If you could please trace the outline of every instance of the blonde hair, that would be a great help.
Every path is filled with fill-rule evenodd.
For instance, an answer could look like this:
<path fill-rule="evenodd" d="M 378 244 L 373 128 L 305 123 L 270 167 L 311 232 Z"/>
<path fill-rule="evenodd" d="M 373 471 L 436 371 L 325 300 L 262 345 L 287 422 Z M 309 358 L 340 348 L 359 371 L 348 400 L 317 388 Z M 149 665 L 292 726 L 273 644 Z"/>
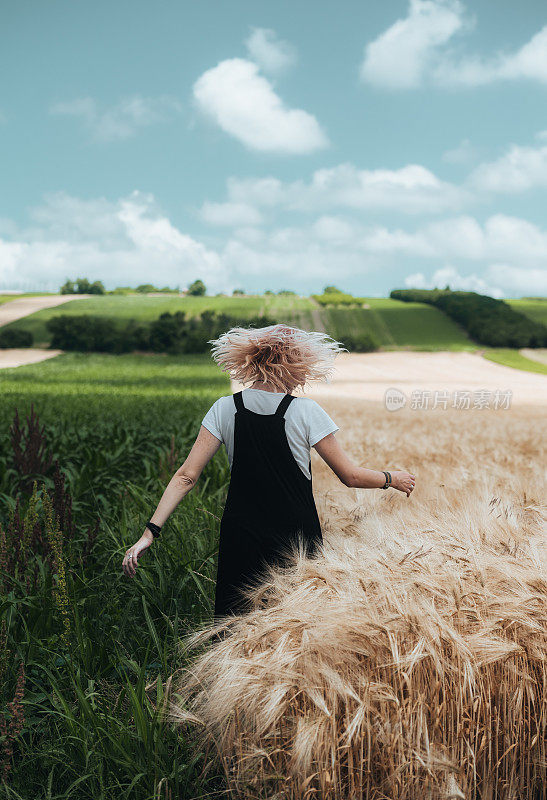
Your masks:
<path fill-rule="evenodd" d="M 267 383 L 282 391 L 304 385 L 308 382 L 314 380 L 328 381 L 333 368 L 334 359 L 339 352 L 346 350 L 341 343 L 322 332 L 310 332 L 283 324 L 276 324 L 260 328 L 233 327 L 216 339 L 208 341 L 212 346 L 212 357 L 224 372 L 228 373 L 232 379 L 244 384 L 259 381 Z"/>

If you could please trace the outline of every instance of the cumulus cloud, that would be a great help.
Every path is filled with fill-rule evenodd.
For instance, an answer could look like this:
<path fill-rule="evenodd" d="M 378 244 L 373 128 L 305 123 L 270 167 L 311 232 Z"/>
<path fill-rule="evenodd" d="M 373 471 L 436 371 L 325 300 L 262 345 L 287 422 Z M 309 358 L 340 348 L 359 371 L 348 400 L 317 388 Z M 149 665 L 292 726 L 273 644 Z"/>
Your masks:
<path fill-rule="evenodd" d="M 279 73 L 284 71 L 293 65 L 296 60 L 296 52 L 294 47 L 289 43 L 279 39 L 274 31 L 270 29 L 260 28 L 253 28 L 245 43 L 249 54 L 250 59 L 257 63 L 265 72 L 274 73 Z"/>
<path fill-rule="evenodd" d="M 480 164 L 471 174 L 468 179 L 469 186 L 484 191 L 503 193 L 518 193 L 536 187 L 547 187 L 547 143 L 536 147 L 512 144 L 506 153 L 492 162 Z M 543 131 L 536 136 L 540 141 L 544 139 Z"/>
<path fill-rule="evenodd" d="M 498 299 L 505 296 L 504 292 L 499 286 L 491 285 L 488 281 L 474 273 L 462 276 L 454 266 L 446 266 L 433 272 L 431 276 L 427 279 L 422 272 L 412 274 L 406 277 L 404 283 L 407 288 L 429 289 L 436 288 L 444 288 L 447 284 L 453 290 L 475 291 L 479 293 L 489 295 Z"/>
<path fill-rule="evenodd" d="M 102 141 L 108 141 L 125 140 L 135 135 L 139 129 L 163 121 L 172 113 L 177 113 L 181 111 L 181 105 L 177 99 L 169 96 L 151 97 L 144 97 L 137 94 L 122 99 L 116 105 L 101 109 L 96 100 L 90 97 L 79 98 L 66 102 L 57 102 L 50 107 L 50 113 L 55 115 L 72 116 L 81 120 L 87 130 L 94 139 Z"/>
<path fill-rule="evenodd" d="M 426 74 L 434 63 L 439 48 L 448 42 L 454 34 L 462 29 L 464 9 L 460 2 L 439 2 L 435 0 L 410 0 L 409 9 L 406 18 L 398 20 L 376 39 L 367 45 L 360 70 L 361 79 L 370 84 L 391 88 L 413 88 L 421 84 Z"/>
<path fill-rule="evenodd" d="M 232 202 L 218 203 L 206 201 L 202 206 L 199 213 L 202 220 L 212 225 L 225 226 L 252 226 L 262 223 L 262 215 L 258 209 L 248 204 Z"/>
<path fill-rule="evenodd" d="M 43 205 L 33 210 L 31 225 L 14 233 L 10 240 L 0 238 L 0 285 L 13 288 L 29 286 L 55 289 L 69 276 L 84 275 L 104 281 L 107 286 L 130 285 L 153 281 L 157 283 L 184 286 L 197 277 L 202 278 L 210 288 L 220 290 L 226 285 L 226 276 L 218 254 L 178 229 L 160 210 L 151 195 L 135 192 L 112 203 L 104 199 L 84 201 L 61 192 L 47 197 Z"/>
<path fill-rule="evenodd" d="M 536 33 L 516 51 L 498 51 L 494 56 L 470 55 L 462 54 L 460 38 L 476 27 L 476 16 L 467 13 L 465 6 L 458 0 L 410 0 L 406 17 L 398 20 L 374 40 L 366 45 L 360 72 L 361 79 L 368 84 L 395 89 L 416 88 L 426 84 L 457 87 L 486 85 L 497 81 L 527 79 L 547 83 L 547 25 Z"/>
<path fill-rule="evenodd" d="M 227 183 L 229 198 L 232 202 L 247 203 L 258 206 L 281 206 L 291 210 L 317 210 L 340 207 L 359 209 L 387 209 L 408 214 L 433 213 L 457 209 L 473 200 L 468 191 L 441 180 L 433 172 L 418 164 L 410 164 L 395 170 L 382 169 L 360 170 L 349 162 L 330 168 L 316 170 L 309 181 L 284 182 L 272 177 L 256 179 L 229 179 Z"/>
<path fill-rule="evenodd" d="M 496 260 L 517 265 L 525 264 L 531 267 L 543 268 L 547 257 L 547 231 L 524 219 L 503 214 L 493 214 L 482 225 L 474 218 L 468 215 L 463 215 L 429 223 L 411 232 L 377 226 L 366 236 L 367 246 L 380 249 L 384 252 L 410 253 L 430 258 L 458 258 L 466 260 L 487 262 Z"/>
<path fill-rule="evenodd" d="M 193 94 L 199 108 L 223 130 L 252 150 L 291 154 L 302 154 L 314 152 L 327 146 L 328 140 L 315 117 L 304 110 L 288 108 L 276 92 L 269 80 L 260 74 L 257 64 L 246 59 L 232 58 L 221 62 L 201 75 L 193 86 Z"/>
<path fill-rule="evenodd" d="M 468 138 L 464 138 L 456 147 L 449 149 L 443 153 L 442 158 L 446 163 L 463 164 L 467 164 L 475 159 L 478 151 L 472 144 Z"/>
<path fill-rule="evenodd" d="M 510 264 L 498 263 L 489 266 L 486 273 L 488 278 L 494 280 L 498 281 L 505 287 L 507 296 L 535 295 L 540 296 L 547 296 L 547 270 L 544 268 L 520 268 Z"/>
<path fill-rule="evenodd" d="M 276 207 L 269 207 L 269 225 L 260 224 L 260 206 L 240 205 L 235 201 L 205 205 L 202 209 L 213 224 L 230 227 L 225 235 L 215 231 L 215 247 L 182 231 L 160 208 L 152 195 L 136 192 L 113 201 L 103 198 L 83 200 L 61 192 L 47 196 L 43 203 L 30 211 L 29 224 L 22 229 L 8 220 L 0 220 L 0 287 L 55 289 L 69 276 L 83 275 L 104 281 L 108 287 L 151 282 L 184 286 L 197 277 L 203 278 L 210 292 L 229 291 L 237 285 L 260 285 L 265 288 L 289 287 L 310 292 L 331 281 L 333 275 L 363 294 L 386 292 L 409 275 L 410 286 L 446 285 L 511 296 L 546 292 L 547 230 L 524 219 L 497 213 L 480 222 L 469 214 L 450 216 L 414 226 L 398 227 L 371 223 L 357 210 L 315 212 L 312 208 L 300 224 L 284 224 L 276 218 Z"/>

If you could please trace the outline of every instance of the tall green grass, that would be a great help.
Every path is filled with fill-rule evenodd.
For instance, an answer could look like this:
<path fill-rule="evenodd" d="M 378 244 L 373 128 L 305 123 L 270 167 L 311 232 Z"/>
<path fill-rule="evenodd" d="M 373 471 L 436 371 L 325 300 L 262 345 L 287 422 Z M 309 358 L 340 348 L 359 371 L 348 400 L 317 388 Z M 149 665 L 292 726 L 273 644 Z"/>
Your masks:
<path fill-rule="evenodd" d="M 0 524 L 6 539 L 0 538 L 0 651 L 7 654 L 0 664 L 0 714 L 8 722 L 18 716 L 13 701 L 20 664 L 24 664 L 23 727 L 14 735 L 9 759 L 0 741 L 0 758 L 10 766 L 6 774 L 0 771 L 0 794 L 8 798 L 88 798 L 92 800 L 167 798 L 189 798 L 213 793 L 223 782 L 207 772 L 205 755 L 191 752 L 191 741 L 159 719 L 157 707 L 161 702 L 165 677 L 185 661 L 176 646 L 182 635 L 212 615 L 218 527 L 230 472 L 223 449 L 208 464 L 194 490 L 186 497 L 151 547 L 141 557 L 135 578 L 127 578 L 120 569 L 124 551 L 139 538 L 168 481 L 190 449 L 205 411 L 218 396 L 229 393 L 229 383 L 208 357 L 66 355 L 41 364 L 0 373 Z M 23 476 L 15 468 L 9 429 L 16 407 L 23 418 L 32 403 L 39 414 L 46 450 L 59 465 L 72 505 L 73 531 L 66 522 L 60 533 L 47 523 L 48 496 L 58 493 L 53 465 L 42 473 Z M 46 543 L 22 541 L 35 523 Z M 35 517 L 25 482 L 36 480 Z M 3 570 L 11 553 L 18 553 L 18 566 Z M 53 565 L 46 541 L 56 542 Z M 96 538 L 90 535 L 98 521 Z"/>

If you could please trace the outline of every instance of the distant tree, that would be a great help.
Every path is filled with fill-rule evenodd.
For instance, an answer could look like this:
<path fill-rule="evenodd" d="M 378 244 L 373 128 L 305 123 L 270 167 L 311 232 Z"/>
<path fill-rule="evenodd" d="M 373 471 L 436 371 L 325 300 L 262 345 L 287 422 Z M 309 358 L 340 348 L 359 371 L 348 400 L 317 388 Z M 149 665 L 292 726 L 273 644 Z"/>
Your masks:
<path fill-rule="evenodd" d="M 246 294 L 245 293 L 244 289 L 238 288 L 237 288 L 233 290 L 232 295 L 235 296 L 243 296 Z"/>
<path fill-rule="evenodd" d="M 154 285 L 150 284 L 142 284 L 144 285 L 140 285 L 135 289 L 139 293 L 145 293 L 154 292 L 158 291 L 156 287 Z"/>
<path fill-rule="evenodd" d="M 283 296 L 287 296 L 291 295 L 291 296 L 296 294 L 297 293 L 291 290 L 283 289 L 284 290 L 279 290 L 277 294 Z"/>
<path fill-rule="evenodd" d="M 325 294 L 334 293 L 343 294 L 342 290 L 334 286 L 330 285 L 331 286 L 325 286 L 323 292 Z"/>
<path fill-rule="evenodd" d="M 101 295 L 106 293 L 105 287 L 101 281 L 96 281 L 92 283 L 86 278 L 79 278 L 75 281 L 67 280 L 60 290 L 61 294 L 90 294 Z"/>
<path fill-rule="evenodd" d="M 274 293 L 273 291 L 268 289 L 263 293 L 266 295 L 274 295 Z"/>
<path fill-rule="evenodd" d="M 188 295 L 197 296 L 204 296 L 206 293 L 206 287 L 203 281 L 198 279 L 192 283 L 188 286 L 187 293 Z"/>
<path fill-rule="evenodd" d="M 60 293 L 63 294 L 74 294 L 76 290 L 75 291 L 75 286 L 74 282 L 68 279 L 67 279 L 65 283 L 60 289 Z"/>

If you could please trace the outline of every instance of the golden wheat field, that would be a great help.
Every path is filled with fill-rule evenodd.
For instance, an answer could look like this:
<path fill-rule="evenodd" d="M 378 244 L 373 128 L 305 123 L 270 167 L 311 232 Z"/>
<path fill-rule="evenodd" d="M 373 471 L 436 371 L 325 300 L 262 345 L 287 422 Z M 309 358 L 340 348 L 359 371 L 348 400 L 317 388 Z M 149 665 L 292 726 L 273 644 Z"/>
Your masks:
<path fill-rule="evenodd" d="M 222 763 L 235 798 L 410 800 L 457 798 L 488 800 L 538 800 L 547 796 L 547 557 L 544 436 L 547 413 L 541 406 L 470 410 L 442 409 L 388 413 L 379 404 L 327 398 L 321 404 L 340 426 L 338 438 L 361 466 L 410 470 L 417 476 L 417 486 L 410 498 L 394 490 L 354 490 L 341 485 L 315 452 L 312 461 L 315 493 L 326 542 L 315 560 L 296 559 L 288 569 L 276 571 L 252 594 L 253 610 L 226 625 L 224 637 L 211 644 L 212 626 L 183 641 L 181 647 L 194 649 L 193 665 L 172 675 L 167 713 L 182 729 L 191 725 Z"/>

